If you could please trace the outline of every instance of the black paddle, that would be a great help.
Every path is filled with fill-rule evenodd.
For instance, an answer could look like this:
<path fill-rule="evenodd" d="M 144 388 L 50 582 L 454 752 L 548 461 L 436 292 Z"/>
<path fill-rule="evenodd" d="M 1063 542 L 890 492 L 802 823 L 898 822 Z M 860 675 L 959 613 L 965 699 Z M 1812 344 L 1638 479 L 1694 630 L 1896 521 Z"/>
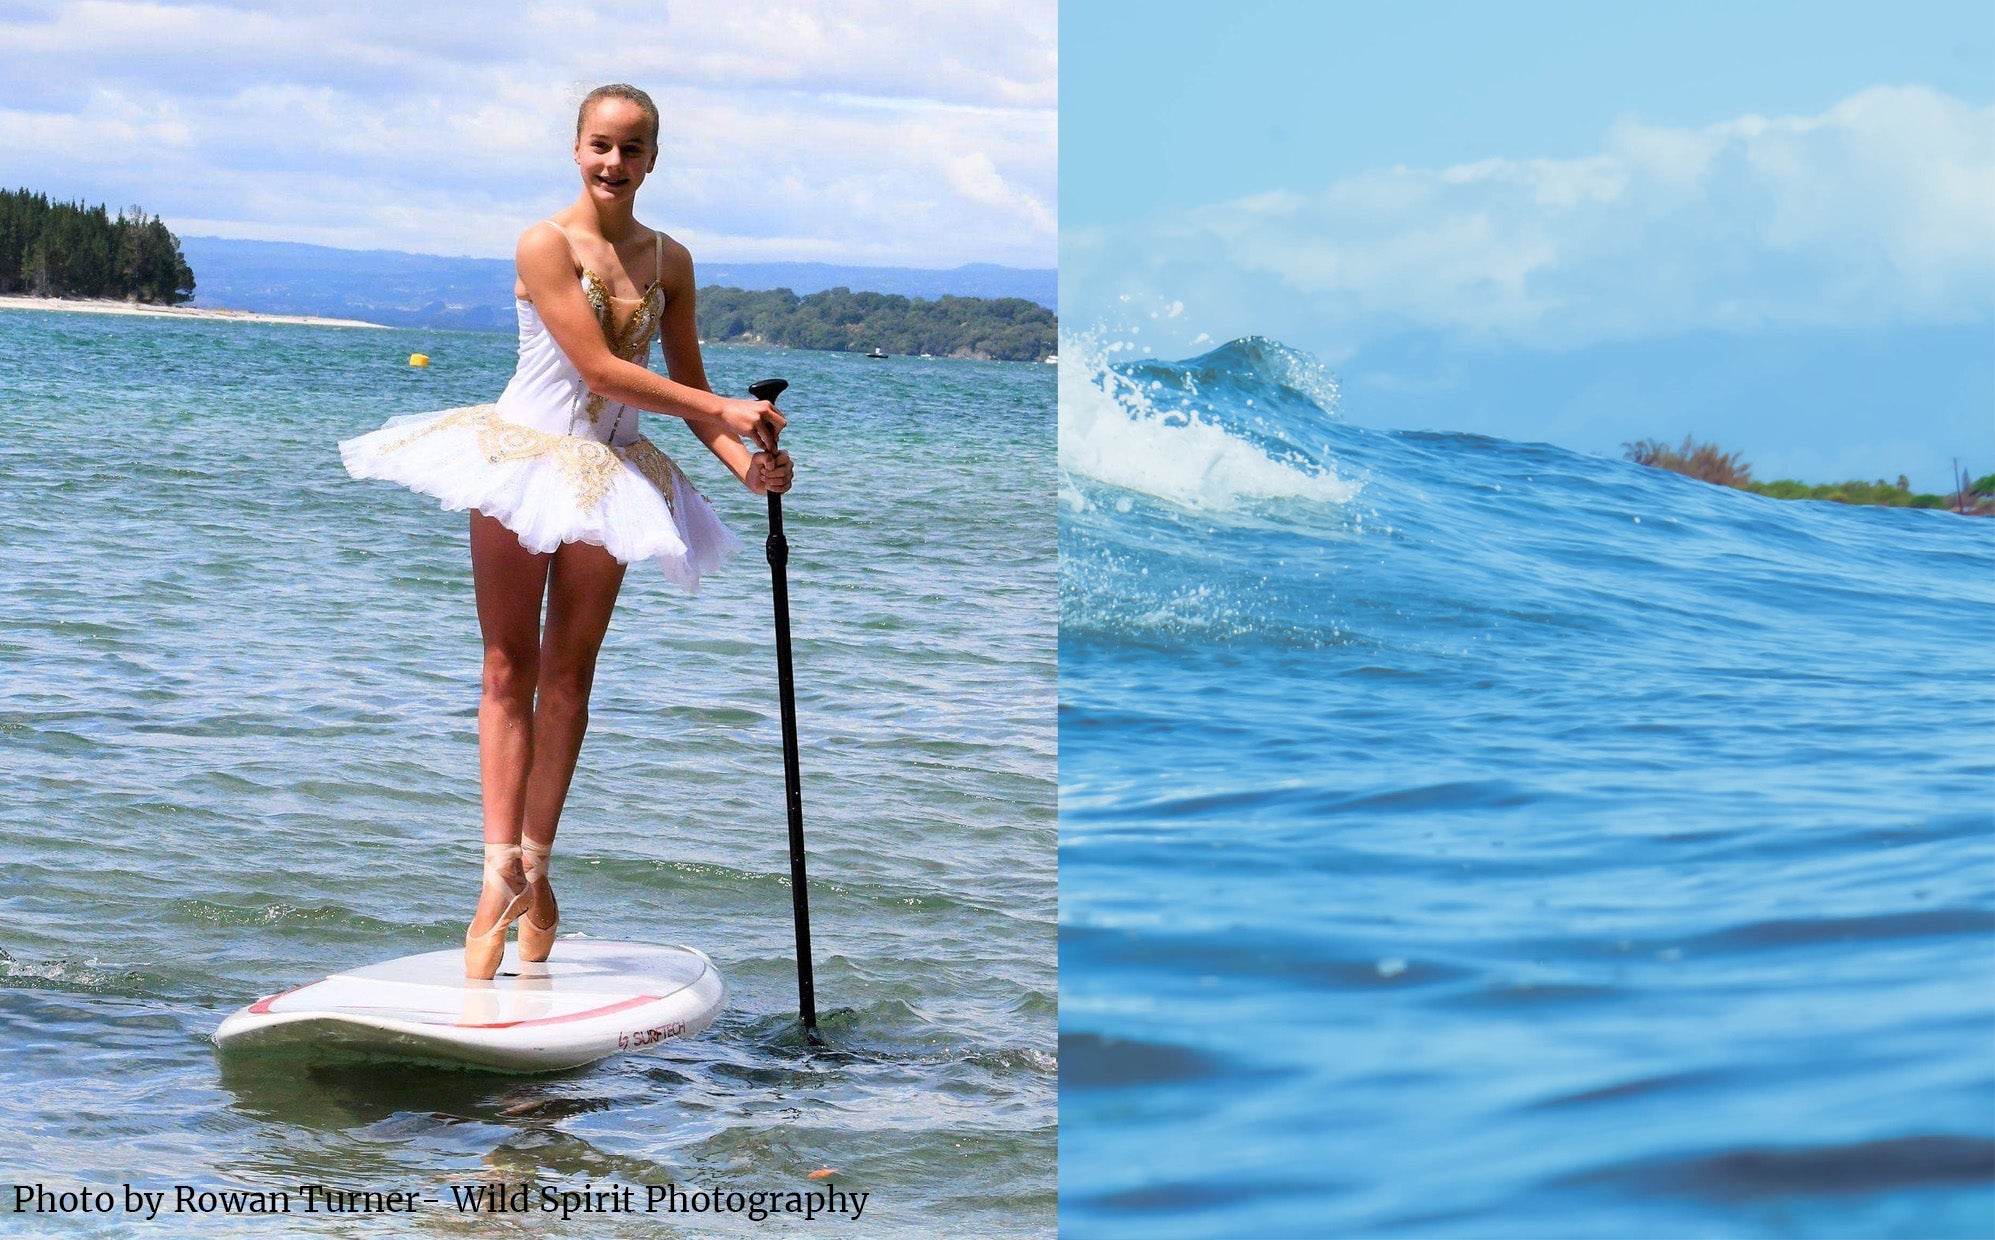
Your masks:
<path fill-rule="evenodd" d="M 796 942 L 800 1017 L 809 1044 L 823 1045 L 817 1026 L 810 942 L 798 742 L 786 570 L 789 546 L 783 529 L 781 494 L 768 493 L 769 533 L 764 549 L 771 569 L 779 680 Z M 770 378 L 751 383 L 748 390 L 754 399 L 772 402 L 788 387 L 786 379 Z"/>

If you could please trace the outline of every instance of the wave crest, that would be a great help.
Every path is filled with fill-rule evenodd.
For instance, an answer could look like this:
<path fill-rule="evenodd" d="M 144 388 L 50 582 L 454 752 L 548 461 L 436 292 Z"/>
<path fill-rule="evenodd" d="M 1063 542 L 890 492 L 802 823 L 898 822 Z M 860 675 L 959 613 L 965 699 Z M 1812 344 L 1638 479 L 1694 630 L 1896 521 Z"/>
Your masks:
<path fill-rule="evenodd" d="M 1245 337 L 1186 362 L 1116 361 L 1128 342 L 1104 342 L 1098 334 L 1085 333 L 1063 339 L 1059 399 L 1059 457 L 1063 499 L 1077 511 L 1090 503 L 1083 479 L 1196 509 L 1225 510 L 1250 502 L 1286 500 L 1344 505 L 1357 496 L 1360 484 L 1340 478 L 1330 466 L 1319 429 L 1335 416 L 1336 384 L 1316 360 L 1265 338 Z"/>

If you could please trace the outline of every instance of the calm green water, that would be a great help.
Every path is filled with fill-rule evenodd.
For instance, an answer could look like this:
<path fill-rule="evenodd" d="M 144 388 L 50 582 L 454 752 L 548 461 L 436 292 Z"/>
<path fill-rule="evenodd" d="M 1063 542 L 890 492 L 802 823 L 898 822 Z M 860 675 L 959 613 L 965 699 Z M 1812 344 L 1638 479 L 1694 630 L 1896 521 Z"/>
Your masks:
<path fill-rule="evenodd" d="M 1054 1223 L 1056 1138 L 1054 376 L 1048 367 L 721 349 L 708 355 L 717 388 L 785 374 L 800 484 L 787 506 L 818 994 L 832 1053 L 808 1054 L 797 1039 L 780 750 L 761 508 L 670 418 L 649 429 L 708 492 L 750 550 L 691 596 L 634 567 L 601 660 L 592 721 L 553 865 L 567 932 L 693 944 L 711 953 L 734 991 L 729 1011 L 702 1039 L 544 1079 L 219 1061 L 208 1037 L 225 1014 L 253 998 L 346 966 L 459 945 L 481 864 L 474 735 L 479 659 L 462 517 L 391 485 L 347 480 L 333 444 L 394 414 L 493 400 L 512 369 L 509 337 L 0 313 L 0 731 L 0 1166 L 7 1184 L 444 1189 L 487 1180 L 793 1190 L 817 1167 L 870 1196 L 860 1225 L 818 1219 L 810 1233 L 1047 1235 Z M 348 1234 L 545 1231 L 548 1219 L 475 1219 L 430 1207 L 414 1219 L 291 1215 L 285 1227 Z M 773 1234 L 798 1223 L 637 1215 L 577 1220 L 593 1234 Z M 269 1233 L 269 1219 L 165 1219 L 150 1225 L 96 1215 L 39 1219 L 49 1231 Z"/>

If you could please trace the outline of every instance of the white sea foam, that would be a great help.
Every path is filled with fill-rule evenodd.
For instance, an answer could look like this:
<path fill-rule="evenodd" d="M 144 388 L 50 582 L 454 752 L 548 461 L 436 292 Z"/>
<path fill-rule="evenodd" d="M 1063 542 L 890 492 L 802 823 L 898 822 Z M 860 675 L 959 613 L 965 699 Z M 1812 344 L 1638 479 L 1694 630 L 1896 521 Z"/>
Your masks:
<path fill-rule="evenodd" d="M 1059 397 L 1059 463 L 1064 472 L 1189 507 L 1224 510 L 1246 502 L 1287 499 L 1339 504 L 1350 502 L 1360 486 L 1305 463 L 1272 459 L 1261 447 L 1229 433 L 1191 407 L 1159 408 L 1149 391 L 1110 365 L 1114 355 L 1130 347 L 1124 342 L 1104 343 L 1099 336 L 1084 334 L 1063 337 Z M 1302 389 L 1312 396 L 1334 393 L 1327 376 L 1311 376 L 1312 388 Z M 1062 498 L 1072 507 L 1086 506 L 1077 489 L 1062 485 Z"/>

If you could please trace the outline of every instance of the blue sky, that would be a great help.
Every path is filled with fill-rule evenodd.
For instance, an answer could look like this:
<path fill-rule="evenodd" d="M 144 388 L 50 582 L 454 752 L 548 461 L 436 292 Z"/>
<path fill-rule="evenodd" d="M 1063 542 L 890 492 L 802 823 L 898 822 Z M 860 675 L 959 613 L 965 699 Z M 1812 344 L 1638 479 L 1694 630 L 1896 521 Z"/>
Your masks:
<path fill-rule="evenodd" d="M 636 6 L 599 0 L 322 4 L 283 0 L 0 0 L 0 183 L 84 201 L 143 205 L 181 233 L 484 257 L 510 257 L 520 229 L 571 201 L 579 189 L 570 156 L 575 106 L 592 85 L 630 80 L 651 92 L 664 115 L 659 168 L 642 192 L 639 217 L 685 240 L 699 259 L 946 267 L 977 261 L 1046 268 L 1056 261 L 1057 48 L 1054 0 L 976 5 L 859 0 L 668 0 Z"/>
<path fill-rule="evenodd" d="M 1343 378 L 1345 416 L 1366 424 L 1467 430 L 1613 453 L 1626 439 L 1694 433 L 1744 451 L 1762 476 L 1896 476 L 1938 489 L 1956 453 L 1983 473 L 1995 468 L 1995 8 L 1983 4 L 1610 6 L 1548 3 L 1125 5 L 1070 1 L 1061 12 L 1062 297 L 1067 330 L 1139 325 L 1144 344 L 1176 354 L 1251 331 L 1319 353 Z"/>

